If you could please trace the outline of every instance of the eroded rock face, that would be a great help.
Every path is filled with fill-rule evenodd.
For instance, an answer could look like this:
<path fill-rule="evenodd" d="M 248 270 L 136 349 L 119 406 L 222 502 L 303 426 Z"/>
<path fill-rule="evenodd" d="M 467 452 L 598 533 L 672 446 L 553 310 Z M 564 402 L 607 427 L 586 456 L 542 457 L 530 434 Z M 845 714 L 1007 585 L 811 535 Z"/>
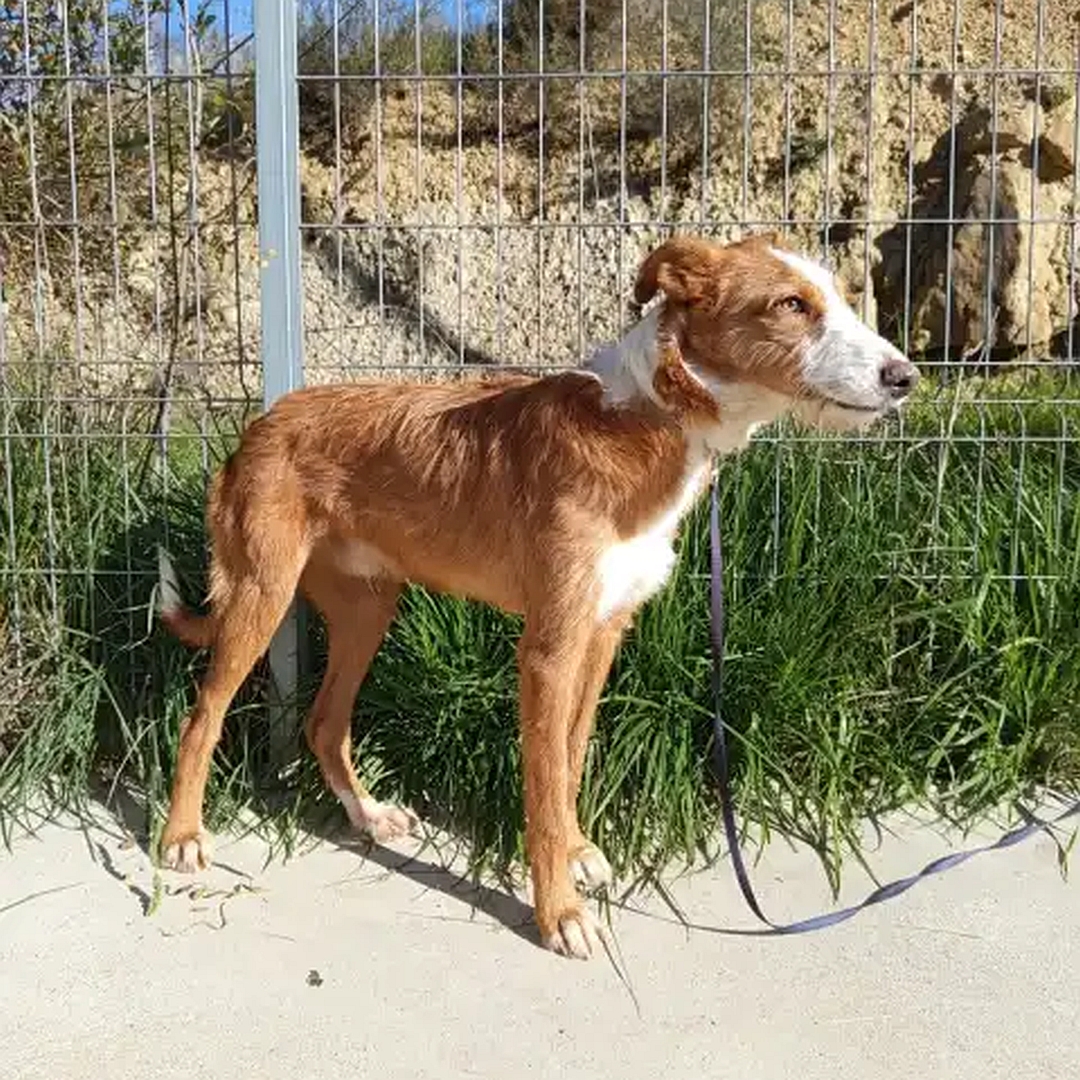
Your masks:
<path fill-rule="evenodd" d="M 305 375 L 312 382 L 383 372 L 436 373 L 468 364 L 565 365 L 625 328 L 637 262 L 673 226 L 731 240 L 751 228 L 780 228 L 800 249 L 830 258 L 862 314 L 911 350 L 1055 356 L 1080 344 L 1077 292 L 1075 36 L 1080 0 L 1010 4 L 997 21 L 979 0 L 919 0 L 919 4 L 812 0 L 798 6 L 794 30 L 787 0 L 754 0 L 749 29 L 741 6 L 718 5 L 711 60 L 719 69 L 743 70 L 749 36 L 754 79 L 689 76 L 702 64 L 692 0 L 670 0 L 667 81 L 635 76 L 627 104 L 617 79 L 558 80 L 546 89 L 543 126 L 534 85 L 509 83 L 497 100 L 494 86 L 385 80 L 381 98 L 354 94 L 342 108 L 341 146 L 331 111 L 307 115 L 302 163 Z M 207 152 L 149 176 L 147 155 L 137 148 L 118 157 L 116 239 L 107 227 L 84 229 L 77 271 L 67 230 L 5 230 L 3 357 L 9 365 L 56 356 L 81 394 L 172 381 L 192 400 L 246 393 L 259 382 L 260 275 L 254 159 Z M 595 43 L 597 70 L 656 69 L 661 63 L 657 0 L 632 0 L 639 49 L 625 58 L 621 31 Z M 80 142 L 79 174 L 100 210 L 79 213 L 108 222 L 107 167 L 95 174 Z M 59 141 L 52 174 L 61 203 L 69 186 L 67 149 Z M 0 193 L 25 190 L 26 176 L 3 174 Z M 871 45 L 879 60 L 874 77 L 863 76 Z"/>
<path fill-rule="evenodd" d="M 930 154 L 914 168 L 918 196 L 913 205 L 914 225 L 899 224 L 882 233 L 876 241 L 881 257 L 875 272 L 875 292 L 889 332 L 906 337 L 914 351 L 934 350 L 962 356 L 1045 349 L 1077 310 L 1069 299 L 1077 284 L 1075 228 L 1070 224 L 1073 214 L 1074 102 L 1067 102 L 1047 121 L 1033 106 L 991 128 L 987 110 L 975 110 L 937 140 Z"/>
<path fill-rule="evenodd" d="M 1076 132 L 1076 99 L 1071 99 L 1063 102 L 1048 113 L 1045 126 L 1038 140 L 1039 155 L 1038 170 L 1040 179 L 1046 182 L 1063 182 L 1072 183 L 1077 157 Z"/>
<path fill-rule="evenodd" d="M 916 352 L 931 347 L 945 347 L 968 354 L 984 343 L 993 345 L 1004 283 L 1011 278 L 1018 263 L 1019 231 L 1016 219 L 1016 197 L 1011 180 L 998 172 L 995 185 L 982 171 L 974 170 L 957 176 L 951 210 L 948 186 L 924 202 L 918 215 L 932 220 L 912 226 L 909 244 L 907 227 L 901 226 L 878 240 L 885 254 L 876 285 L 880 306 L 891 316 L 893 333 L 909 320 L 908 337 Z M 910 246 L 910 273 L 906 268 Z"/>

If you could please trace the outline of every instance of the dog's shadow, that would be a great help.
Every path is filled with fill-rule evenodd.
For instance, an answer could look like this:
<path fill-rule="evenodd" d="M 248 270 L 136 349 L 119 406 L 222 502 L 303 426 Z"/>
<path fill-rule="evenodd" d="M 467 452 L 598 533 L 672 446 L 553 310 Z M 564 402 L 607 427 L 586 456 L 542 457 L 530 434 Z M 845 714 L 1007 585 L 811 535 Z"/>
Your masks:
<path fill-rule="evenodd" d="M 442 863 L 425 859 L 422 854 L 431 846 L 426 838 L 416 854 L 405 854 L 355 836 L 345 838 L 328 836 L 323 840 L 339 849 L 354 852 L 359 857 L 382 868 L 389 874 L 397 874 L 427 890 L 437 892 L 468 908 L 465 916 L 426 914 L 421 917 L 439 921 L 474 922 L 478 916 L 485 916 L 531 944 L 540 945 L 540 938 L 533 919 L 533 909 L 514 894 L 509 885 L 500 889 L 484 883 L 478 876 L 462 874 Z"/>
<path fill-rule="evenodd" d="M 286 859 L 302 858 L 308 847 L 327 846 L 350 854 L 390 875 L 400 876 L 428 891 L 439 893 L 463 907 L 462 915 L 425 913 L 419 917 L 440 921 L 474 922 L 484 916 L 532 945 L 540 945 L 540 937 L 534 921 L 532 907 L 516 896 L 509 881 L 486 884 L 478 873 L 460 872 L 439 857 L 443 847 L 431 832 L 409 839 L 420 846 L 412 853 L 384 847 L 349 830 L 348 826 L 339 822 L 336 813 L 305 822 L 299 851 L 285 855 Z M 152 865 L 156 866 L 156 857 L 147 827 L 147 810 L 141 799 L 120 783 L 107 790 L 99 788 L 92 793 L 118 827 L 118 834 L 137 846 Z M 103 830 L 101 819 L 86 817 L 82 824 L 92 859 L 105 873 L 124 884 L 139 902 L 144 915 L 152 914 L 151 890 L 142 887 L 118 867 L 107 846 L 91 834 Z M 228 858 L 215 860 L 214 867 L 240 879 L 252 879 L 252 874 L 229 863 Z M 269 842 L 263 869 L 276 859 L 275 845 Z M 454 846 L 451 863 L 461 846 L 453 837 L 440 834 L 440 839 Z M 424 857 L 428 850 L 436 852 L 434 860 Z M 233 839 L 235 834 L 222 834 L 222 841 Z"/>

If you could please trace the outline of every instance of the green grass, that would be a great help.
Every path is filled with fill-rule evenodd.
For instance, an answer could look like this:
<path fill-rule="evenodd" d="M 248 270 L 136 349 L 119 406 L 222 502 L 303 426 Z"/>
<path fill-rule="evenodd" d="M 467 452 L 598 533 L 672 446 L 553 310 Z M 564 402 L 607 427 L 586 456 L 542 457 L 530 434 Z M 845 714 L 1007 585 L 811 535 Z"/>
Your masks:
<path fill-rule="evenodd" d="M 725 707 L 732 734 L 738 803 L 744 817 L 816 845 L 834 882 L 860 820 L 914 800 L 962 817 L 1047 784 L 1076 788 L 1080 773 L 1080 406 L 1041 403 L 1062 388 L 1044 380 L 994 391 L 1007 402 L 975 405 L 940 390 L 912 409 L 902 426 L 884 428 L 862 441 L 784 436 L 724 464 L 722 518 L 727 557 L 728 655 Z M 9 824 L 32 803 L 70 804 L 103 787 L 136 794 L 151 833 L 163 812 L 179 726 L 203 663 L 155 629 L 149 616 L 157 543 L 165 539 L 195 600 L 205 573 L 199 441 L 175 438 L 168 480 L 137 467 L 146 445 L 93 436 L 120 428 L 120 415 L 100 414 L 91 428 L 60 409 L 8 402 L 5 468 L 14 480 L 0 557 L 7 711 L 0 725 L 0 819 Z M 356 727 L 360 771 L 382 796 L 401 796 L 466 839 L 476 863 L 505 871 L 521 855 L 521 808 L 514 697 L 515 620 L 481 607 L 412 590 L 362 692 Z M 623 875 L 647 874 L 672 863 L 714 855 L 719 840 L 708 766 L 710 732 L 705 513 L 698 511 L 683 534 L 679 569 L 670 587 L 644 610 L 618 660 L 602 703 L 581 799 L 582 821 Z M 284 778 L 270 773 L 258 672 L 231 713 L 210 784 L 210 825 L 226 829 L 246 807 L 287 838 L 296 825 L 342 820 L 306 751 Z M 41 426 L 70 433 L 45 449 Z M 23 633 L 18 656 L 14 636 L 16 601 Z M 54 495 L 44 500 L 47 469 Z"/>

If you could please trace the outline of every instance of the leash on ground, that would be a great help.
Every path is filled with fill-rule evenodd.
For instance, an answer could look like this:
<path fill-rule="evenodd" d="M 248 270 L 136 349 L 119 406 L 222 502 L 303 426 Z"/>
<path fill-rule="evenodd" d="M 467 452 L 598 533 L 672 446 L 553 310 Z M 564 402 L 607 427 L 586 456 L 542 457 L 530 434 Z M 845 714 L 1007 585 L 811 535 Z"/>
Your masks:
<path fill-rule="evenodd" d="M 741 932 L 759 935 L 790 935 L 820 930 L 846 921 L 865 909 L 901 895 L 922 879 L 948 870 L 980 854 L 1015 846 L 1040 831 L 1049 829 L 1080 813 L 1080 800 L 1052 819 L 1045 820 L 1033 817 L 1024 824 L 1006 833 L 992 843 L 944 856 L 929 863 L 916 873 L 880 886 L 859 903 L 844 908 L 786 924 L 775 923 L 764 914 L 753 889 L 741 851 L 730 781 L 730 761 L 722 710 L 725 610 L 723 587 L 723 555 L 719 523 L 719 470 L 715 470 L 712 482 L 710 505 L 710 634 L 712 657 L 712 688 L 714 700 L 714 756 L 722 819 L 734 872 L 744 899 L 755 916 L 770 929 Z M 693 926 L 701 930 L 719 930 L 711 927 Z"/>

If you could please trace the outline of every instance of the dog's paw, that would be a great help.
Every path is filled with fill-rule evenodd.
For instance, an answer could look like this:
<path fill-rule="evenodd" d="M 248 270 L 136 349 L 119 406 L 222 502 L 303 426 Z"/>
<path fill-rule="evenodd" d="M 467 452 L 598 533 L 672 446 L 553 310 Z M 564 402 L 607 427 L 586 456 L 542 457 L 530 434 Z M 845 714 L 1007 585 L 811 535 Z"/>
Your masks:
<path fill-rule="evenodd" d="M 375 808 L 367 811 L 363 828 L 376 842 L 383 842 L 393 840 L 410 834 L 419 826 L 419 817 L 412 810 L 392 804 L 375 803 Z"/>
<path fill-rule="evenodd" d="M 377 842 L 382 843 L 400 838 L 413 832 L 419 826 L 419 818 L 412 810 L 389 803 L 384 803 L 370 797 L 359 799 L 355 797 L 342 799 L 351 823 L 355 829 L 368 835 Z"/>
<path fill-rule="evenodd" d="M 576 907 L 567 910 L 558 918 L 556 931 L 542 937 L 544 947 L 566 958 L 586 960 L 603 950 L 607 929 L 597 921 L 589 911 L 582 907 Z"/>
<path fill-rule="evenodd" d="M 167 832 L 161 843 L 161 865 L 165 868 L 185 873 L 192 873 L 198 870 L 205 870 L 211 865 L 213 857 L 213 843 L 211 835 L 200 827 L 196 833 L 188 836 L 170 837 Z"/>
<path fill-rule="evenodd" d="M 613 876 L 611 867 L 601 850 L 593 844 L 586 841 L 570 852 L 569 867 L 572 879 L 579 890 L 587 893 L 605 887 L 611 883 Z"/>

